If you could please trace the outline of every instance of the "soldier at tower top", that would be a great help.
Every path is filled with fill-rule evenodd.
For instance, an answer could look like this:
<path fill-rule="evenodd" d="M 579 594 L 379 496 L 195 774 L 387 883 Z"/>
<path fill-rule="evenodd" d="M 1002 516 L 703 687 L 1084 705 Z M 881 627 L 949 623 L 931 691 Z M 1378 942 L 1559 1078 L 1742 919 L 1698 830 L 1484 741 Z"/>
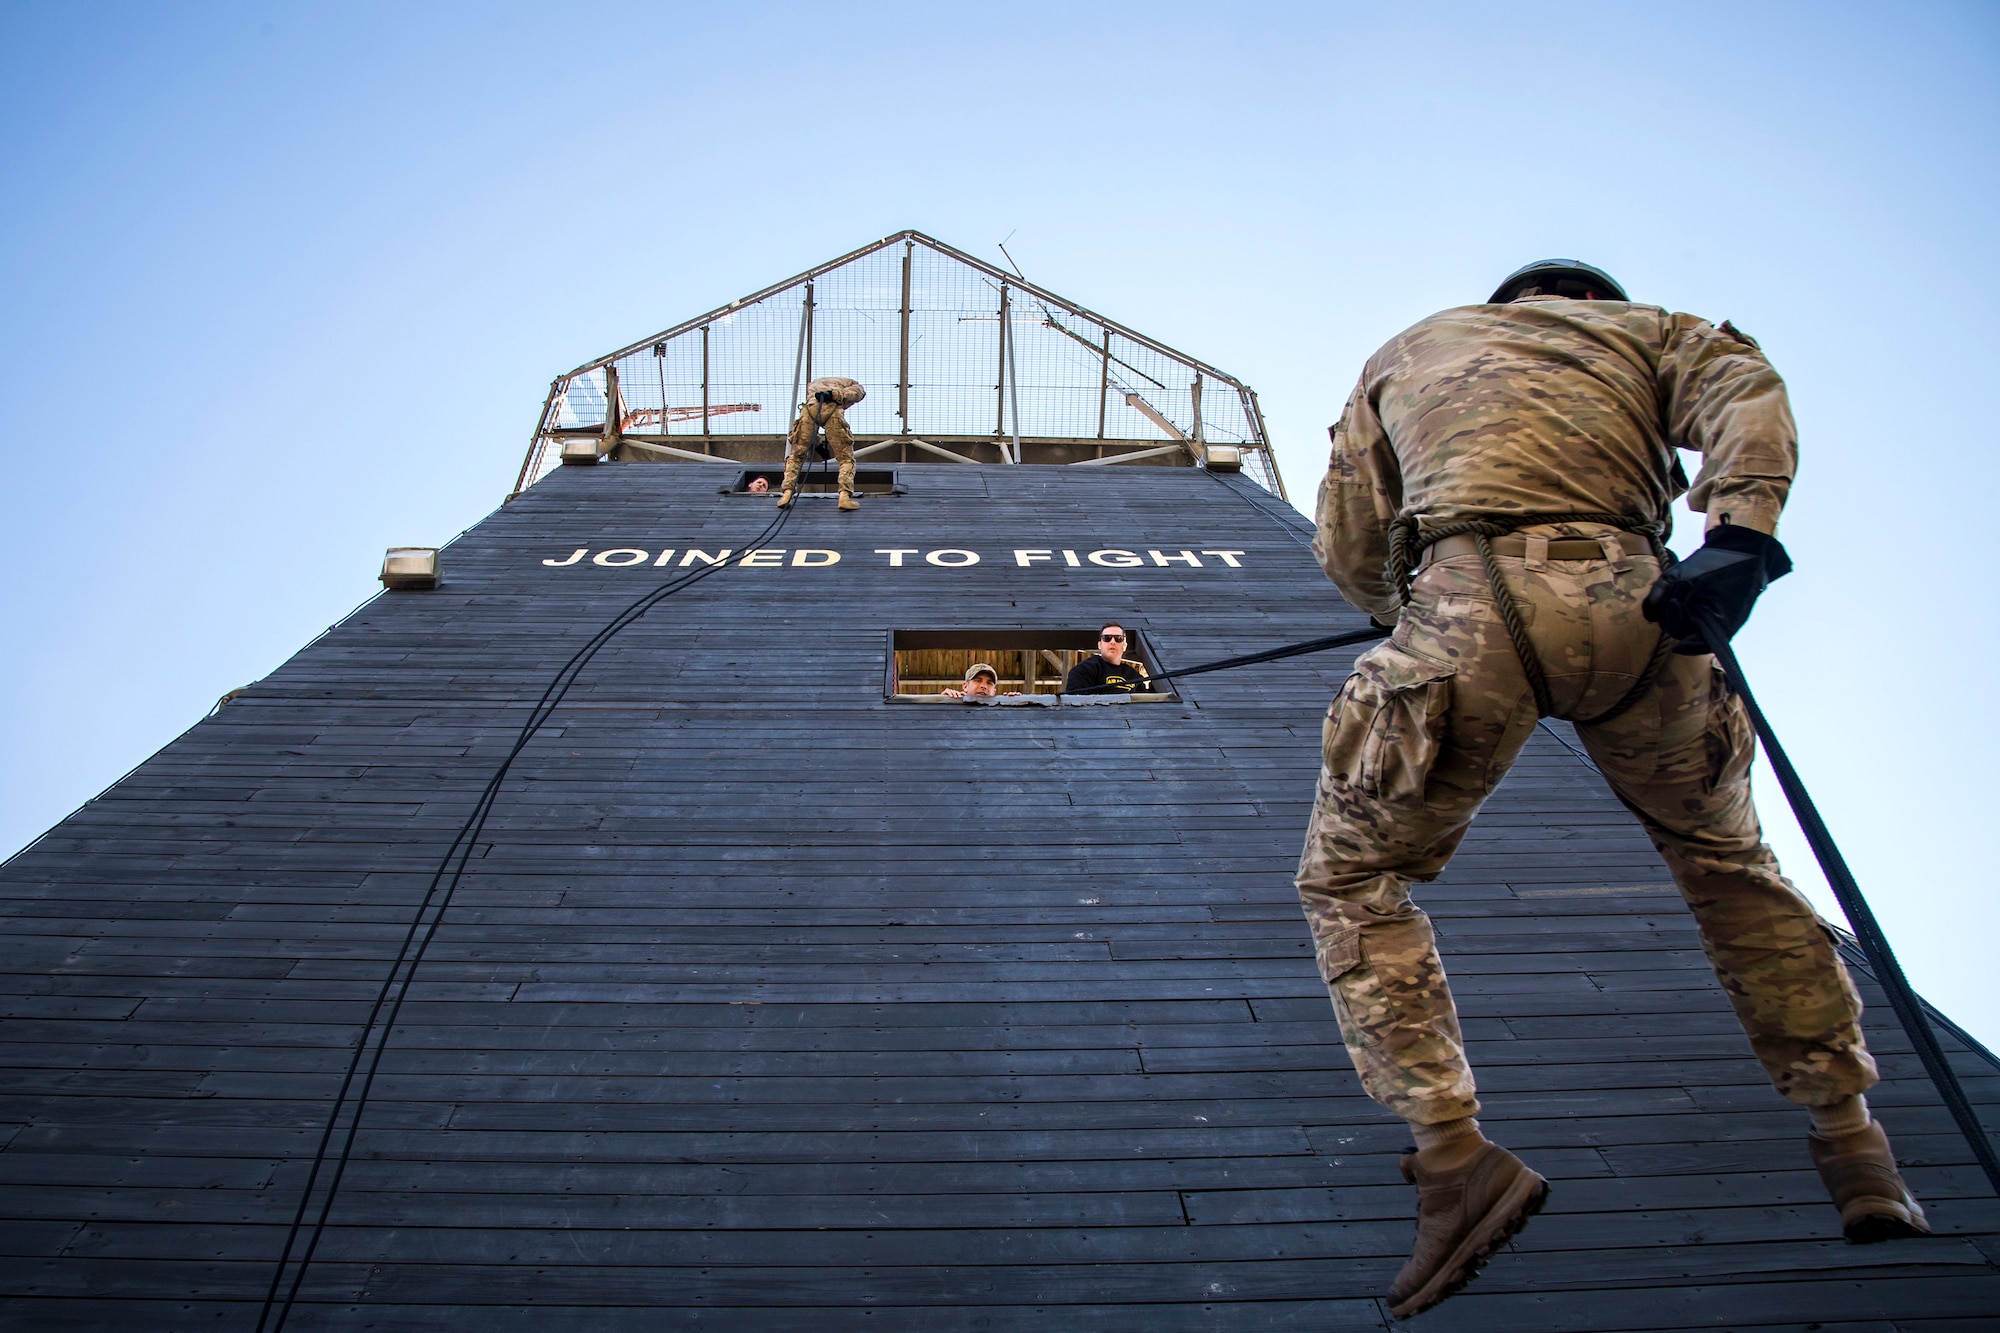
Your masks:
<path fill-rule="evenodd" d="M 1764 844 L 1750 795 L 1751 727 L 1694 625 L 1697 607 L 1733 634 L 1767 581 L 1791 568 L 1774 534 L 1796 465 L 1796 435 L 1783 384 L 1754 341 L 1734 328 L 1632 301 L 1605 272 L 1555 259 L 1519 269 L 1484 304 L 1446 310 L 1399 334 L 1369 360 L 1332 434 L 1331 464 L 1318 496 L 1316 554 L 1344 596 L 1395 634 L 1359 659 L 1324 724 L 1322 775 L 1296 881 L 1347 1048 L 1369 1094 L 1411 1123 L 1417 1144 L 1401 1167 L 1419 1194 L 1414 1253 L 1391 1287 L 1392 1313 L 1405 1318 L 1449 1296 L 1542 1204 L 1547 1181 L 1482 1134 L 1464 1043 L 1428 916 L 1412 902 L 1408 885 L 1437 877 L 1542 716 L 1568 718 L 1616 794 L 1639 817 L 1693 912 L 1707 953 L 1775 1089 L 1811 1113 L 1808 1147 L 1854 1243 L 1917 1235 L 1929 1230 L 1862 1095 L 1878 1078 L 1859 1026 L 1860 1002 L 1824 928 Z M 1704 552 L 1672 566 L 1662 544 L 1674 498 L 1708 515 Z M 1703 456 L 1691 490 L 1676 450 Z"/>
<path fill-rule="evenodd" d="M 843 377 L 815 377 L 807 386 L 806 400 L 788 434 L 788 450 L 778 506 L 786 509 L 794 502 L 799 474 L 809 450 L 822 432 L 839 468 L 839 509 L 850 511 L 860 508 L 854 496 L 854 473 L 853 438 L 845 417 L 845 409 L 862 401 L 867 392 L 859 382 Z"/>

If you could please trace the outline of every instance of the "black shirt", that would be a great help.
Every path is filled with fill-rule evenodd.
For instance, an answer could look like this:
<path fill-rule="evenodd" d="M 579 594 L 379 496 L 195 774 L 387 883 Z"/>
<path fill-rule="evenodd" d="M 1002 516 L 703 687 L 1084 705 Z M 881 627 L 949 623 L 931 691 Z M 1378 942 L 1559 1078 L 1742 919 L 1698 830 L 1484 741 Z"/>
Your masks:
<path fill-rule="evenodd" d="M 1086 692 L 1104 694 L 1116 692 L 1131 693 L 1136 691 L 1153 692 L 1143 664 L 1129 657 L 1115 667 L 1100 655 L 1094 654 L 1070 669 L 1065 680 L 1064 691 L 1068 693 Z M 1104 689 L 1093 688 L 1099 686 L 1109 687 Z"/>

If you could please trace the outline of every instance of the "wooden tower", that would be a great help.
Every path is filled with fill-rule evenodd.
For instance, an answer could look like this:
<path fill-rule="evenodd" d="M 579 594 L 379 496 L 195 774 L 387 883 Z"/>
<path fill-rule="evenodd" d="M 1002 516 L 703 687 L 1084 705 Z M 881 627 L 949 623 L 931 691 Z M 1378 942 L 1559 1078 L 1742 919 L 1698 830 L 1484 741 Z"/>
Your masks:
<path fill-rule="evenodd" d="M 364 1330 L 1384 1330 L 1383 1291 L 1408 1248 L 1413 1198 L 1395 1171 L 1404 1128 L 1363 1097 L 1341 1046 L 1290 882 L 1317 768 L 1319 723 L 1351 651 L 1192 678 L 1159 699 L 1057 700 L 1058 668 L 1117 618 L 1156 671 L 1360 627 L 1313 562 L 1308 525 L 1281 498 L 1253 395 L 1239 381 L 911 232 L 570 373 L 552 391 L 513 500 L 442 551 L 438 587 L 384 593 L 4 865 L 4 1079 L 0 1079 L 0 1329 L 360 1329 Z M 1881 1005 L 1870 1030 L 1887 1078 L 1873 1098 L 1940 1233 L 1928 1241 L 1848 1248 L 1805 1156 L 1803 1115 L 1768 1091 L 1654 851 L 1558 727 L 1540 733 L 1443 878 L 1420 895 L 1439 922 L 1495 1134 L 1555 1181 L 1548 1211 L 1466 1291 L 1420 1321 L 1435 1330 L 1973 1330 L 2000 1313 L 2000 1209 Z M 797 384 L 819 372 L 864 379 L 862 511 L 810 493 L 773 537 L 771 500 L 746 488 L 771 469 Z M 443 860 L 564 662 L 646 591 L 713 567 L 606 643 L 518 754 L 455 871 Z M 994 662 L 1020 699 L 952 704 L 936 691 L 975 657 Z M 1967 1087 L 1990 1106 L 2000 1082 L 1985 1052 L 1957 1043 Z"/>

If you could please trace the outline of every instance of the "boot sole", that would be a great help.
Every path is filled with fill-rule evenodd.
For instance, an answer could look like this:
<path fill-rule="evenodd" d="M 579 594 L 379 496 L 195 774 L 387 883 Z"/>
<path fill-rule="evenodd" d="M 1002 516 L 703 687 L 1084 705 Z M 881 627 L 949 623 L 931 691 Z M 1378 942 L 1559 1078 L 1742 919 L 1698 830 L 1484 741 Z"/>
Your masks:
<path fill-rule="evenodd" d="M 1913 1216 L 1901 1205 L 1889 1200 L 1873 1200 L 1871 1208 L 1843 1221 L 1844 1238 L 1851 1244 L 1873 1244 L 1892 1240 L 1924 1237 L 1931 1234 L 1927 1222 Z"/>
<path fill-rule="evenodd" d="M 1469 1282 L 1499 1248 L 1512 1239 L 1543 1206 L 1549 1193 L 1549 1183 L 1537 1173 L 1524 1169 L 1523 1174 L 1450 1256 L 1433 1277 L 1409 1297 L 1391 1306 L 1390 1312 L 1395 1319 L 1407 1319 L 1442 1302 Z"/>

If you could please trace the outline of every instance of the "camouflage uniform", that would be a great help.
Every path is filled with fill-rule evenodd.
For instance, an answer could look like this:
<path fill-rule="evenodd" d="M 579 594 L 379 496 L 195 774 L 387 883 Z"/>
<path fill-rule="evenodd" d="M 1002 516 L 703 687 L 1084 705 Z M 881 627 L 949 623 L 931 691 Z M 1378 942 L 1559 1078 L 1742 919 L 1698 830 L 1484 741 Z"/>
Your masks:
<path fill-rule="evenodd" d="M 823 429 L 830 449 L 839 467 L 839 488 L 842 494 L 852 496 L 855 470 L 853 439 L 844 414 L 844 408 L 860 401 L 866 393 L 856 381 L 837 377 L 814 379 L 808 386 L 807 400 L 790 429 L 782 489 L 788 493 L 795 489 L 799 473 L 818 430 Z M 834 393 L 834 401 L 826 403 L 815 402 L 815 395 L 822 390 Z"/>
<path fill-rule="evenodd" d="M 1370 1095 L 1410 1121 L 1433 1124 L 1477 1113 L 1474 1084 L 1428 916 L 1410 900 L 1408 884 L 1437 877 L 1537 724 L 1539 710 L 1478 555 L 1442 552 L 1418 572 L 1406 607 L 1384 566 L 1391 520 L 1413 513 L 1430 525 L 1479 515 L 1594 511 L 1665 521 L 1671 500 L 1687 488 L 1675 447 L 1704 453 L 1690 505 L 1768 533 L 1774 530 L 1796 462 L 1795 432 L 1781 381 L 1754 343 L 1734 330 L 1640 304 L 1536 298 L 1446 311 L 1409 329 L 1372 357 L 1334 432 L 1331 465 L 1319 495 L 1317 553 L 1330 576 L 1355 606 L 1397 626 L 1393 639 L 1364 654 L 1328 713 L 1322 771 L 1297 883 L 1348 1050 Z M 1639 817 L 1693 911 L 1708 956 L 1777 1090 L 1802 1105 L 1827 1105 L 1872 1086 L 1877 1076 L 1858 1026 L 1860 1002 L 1824 928 L 1763 843 L 1748 785 L 1754 742 L 1744 709 L 1709 656 L 1669 656 L 1651 688 L 1620 715 L 1593 724 L 1627 694 L 1651 657 L 1660 632 L 1639 611 L 1659 564 L 1607 525 L 1527 526 L 1524 552 L 1498 559 L 1547 679 L 1556 715 L 1578 719 L 1578 734 L 1618 797 Z M 1601 538 L 1597 559 L 1548 559 L 1545 540 L 1565 536 Z"/>

